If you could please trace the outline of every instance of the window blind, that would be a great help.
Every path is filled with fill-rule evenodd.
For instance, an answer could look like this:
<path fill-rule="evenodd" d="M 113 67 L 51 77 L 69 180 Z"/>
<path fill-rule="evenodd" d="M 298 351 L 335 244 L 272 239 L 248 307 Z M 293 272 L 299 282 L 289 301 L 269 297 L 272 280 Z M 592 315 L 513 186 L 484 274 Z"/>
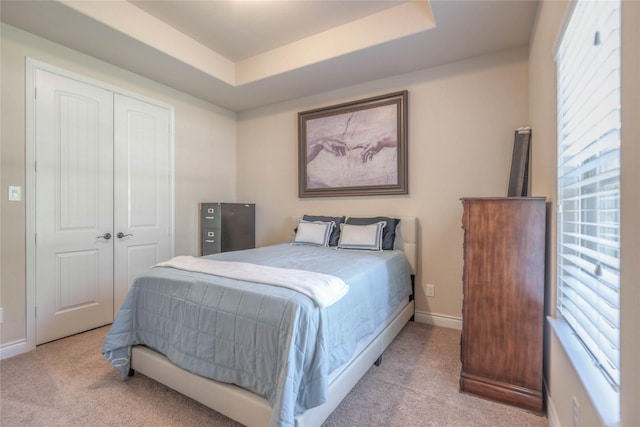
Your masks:
<path fill-rule="evenodd" d="M 621 7 L 620 1 L 579 1 L 575 6 L 557 53 L 558 87 L 558 285 L 557 311 L 572 328 L 615 389 L 619 386 L 620 375 L 619 371 L 620 283 L 619 275 L 620 243 L 620 82 Z"/>

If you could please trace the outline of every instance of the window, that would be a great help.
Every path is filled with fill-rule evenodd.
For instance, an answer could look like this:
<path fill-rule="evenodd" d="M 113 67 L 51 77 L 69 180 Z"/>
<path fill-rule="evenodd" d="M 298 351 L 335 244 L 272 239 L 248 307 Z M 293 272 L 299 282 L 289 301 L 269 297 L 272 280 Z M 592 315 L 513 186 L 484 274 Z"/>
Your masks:
<path fill-rule="evenodd" d="M 558 288 L 557 309 L 559 314 L 571 327 L 583 345 L 591 355 L 614 390 L 618 389 L 620 379 L 619 356 L 620 299 L 619 295 L 620 225 L 620 47 L 621 6 L 619 1 L 577 1 L 559 48 L 557 57 L 558 81 L 558 261 L 557 278 Z"/>

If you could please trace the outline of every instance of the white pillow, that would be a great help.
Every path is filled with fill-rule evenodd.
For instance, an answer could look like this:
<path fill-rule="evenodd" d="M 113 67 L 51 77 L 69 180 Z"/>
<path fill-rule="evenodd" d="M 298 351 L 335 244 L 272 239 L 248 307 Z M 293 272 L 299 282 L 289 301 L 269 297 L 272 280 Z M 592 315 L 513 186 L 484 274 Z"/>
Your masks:
<path fill-rule="evenodd" d="M 386 225 L 386 221 L 381 221 L 376 223 L 365 225 L 341 224 L 341 233 L 337 248 L 348 249 L 373 250 L 378 251 L 382 250 L 382 238 L 383 230 Z"/>
<path fill-rule="evenodd" d="M 329 244 L 329 239 L 332 231 L 335 226 L 335 222 L 324 222 L 316 221 L 312 222 L 300 220 L 297 229 L 294 242 L 296 244 L 306 244 L 327 247 Z"/>

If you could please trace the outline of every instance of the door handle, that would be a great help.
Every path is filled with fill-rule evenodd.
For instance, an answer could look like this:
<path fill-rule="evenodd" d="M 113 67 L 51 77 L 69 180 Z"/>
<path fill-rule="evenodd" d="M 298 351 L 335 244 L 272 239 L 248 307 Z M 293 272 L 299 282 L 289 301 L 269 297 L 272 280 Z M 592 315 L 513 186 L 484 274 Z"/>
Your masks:
<path fill-rule="evenodd" d="M 117 238 L 121 239 L 125 237 L 132 236 L 134 235 L 132 234 L 125 234 L 121 232 L 118 232 L 116 236 Z"/>
<path fill-rule="evenodd" d="M 112 236 L 111 234 L 107 232 L 107 233 L 102 234 L 104 235 L 97 236 L 98 240 L 100 238 L 104 238 L 105 240 L 109 240 Z"/>

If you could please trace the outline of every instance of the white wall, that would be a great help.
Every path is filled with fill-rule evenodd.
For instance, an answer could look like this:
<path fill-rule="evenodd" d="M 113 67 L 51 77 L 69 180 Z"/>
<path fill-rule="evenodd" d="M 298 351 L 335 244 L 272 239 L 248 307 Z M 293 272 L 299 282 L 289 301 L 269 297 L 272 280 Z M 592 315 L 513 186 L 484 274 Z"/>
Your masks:
<path fill-rule="evenodd" d="M 640 148 L 638 142 L 640 131 L 640 86 L 638 79 L 640 72 L 640 2 L 623 1 L 622 38 L 622 159 L 621 182 L 622 186 L 621 297 L 621 370 L 621 417 L 623 426 L 639 426 L 640 422 L 640 318 L 637 311 L 640 304 L 640 290 L 638 286 L 640 250 L 640 195 L 638 191 L 640 180 Z M 549 210 L 551 223 L 548 228 L 547 314 L 555 316 L 556 283 L 555 279 L 556 263 L 555 231 L 556 227 L 556 149 L 557 145 L 556 70 L 553 55 L 554 44 L 560 32 L 569 3 L 548 0 L 541 3 L 530 48 L 530 98 L 531 124 L 534 131 L 534 146 L 532 164 L 532 194 L 547 196 L 551 202 Z M 579 402 L 580 426 L 601 426 L 603 423 L 593 403 L 554 332 L 547 328 L 545 335 L 545 346 L 546 374 L 552 425 L 573 426 L 573 397 Z"/>
<path fill-rule="evenodd" d="M 175 253 L 196 255 L 198 243 L 198 203 L 204 201 L 234 201 L 236 192 L 236 114 L 229 111 L 174 90 L 129 72 L 2 23 L 1 28 L 1 122 L 0 147 L 2 194 L 0 205 L 2 212 L 0 227 L 2 234 L 0 253 L 1 274 L 0 307 L 4 307 L 4 322 L 0 327 L 0 345 L 25 339 L 25 212 L 24 193 L 22 202 L 7 202 L 6 192 L 9 185 L 25 186 L 25 57 L 30 57 L 172 105 L 175 109 Z"/>
<path fill-rule="evenodd" d="M 257 245 L 264 245 L 289 240 L 289 216 L 305 214 L 417 216 L 420 226 L 420 249 L 416 299 L 418 314 L 434 314 L 441 320 L 460 320 L 462 296 L 462 263 L 461 196 L 506 196 L 515 129 L 528 124 L 528 62 L 526 49 L 515 49 L 430 69 L 351 87 L 238 114 L 238 200 L 257 203 Z M 409 195 L 380 197 L 298 198 L 298 145 L 297 112 L 392 92 L 408 89 L 408 107 Z M 436 284 L 435 298 L 427 298 L 420 285 L 428 283 Z"/>

